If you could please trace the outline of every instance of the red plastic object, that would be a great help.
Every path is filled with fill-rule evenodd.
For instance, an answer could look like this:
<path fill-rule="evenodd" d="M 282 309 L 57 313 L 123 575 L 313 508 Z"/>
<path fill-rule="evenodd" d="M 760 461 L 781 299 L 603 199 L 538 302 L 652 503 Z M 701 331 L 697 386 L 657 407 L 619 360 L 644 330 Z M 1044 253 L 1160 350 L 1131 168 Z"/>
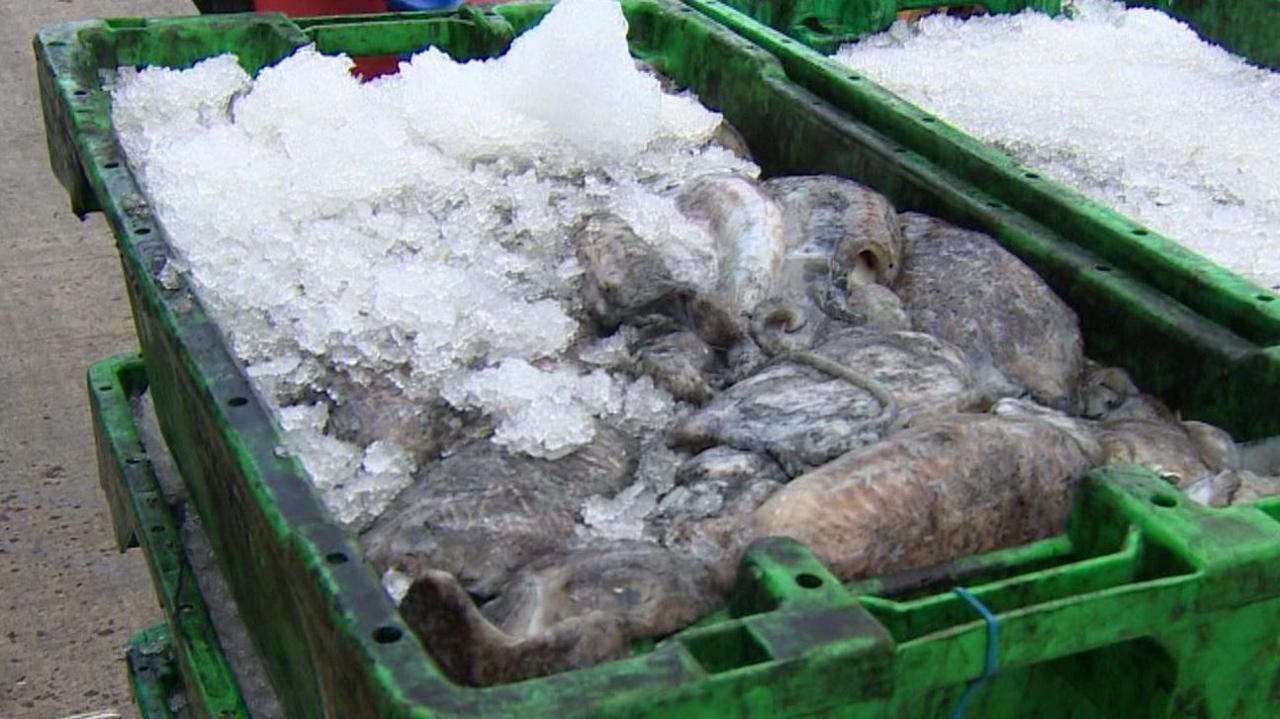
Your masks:
<path fill-rule="evenodd" d="M 280 12 L 295 17 L 386 12 L 384 0 L 257 0 L 254 4 L 255 10 L 262 12 Z"/>
<path fill-rule="evenodd" d="M 278 12 L 297 17 L 387 12 L 384 0 L 257 0 L 254 4 L 254 10 L 261 12 Z M 355 67 L 354 72 L 366 80 L 383 75 L 393 74 L 398 71 L 399 58 L 395 56 L 354 57 Z"/>
<path fill-rule="evenodd" d="M 370 56 L 353 58 L 355 65 L 354 72 L 365 80 L 385 75 L 397 74 L 401 58 L 394 56 Z"/>

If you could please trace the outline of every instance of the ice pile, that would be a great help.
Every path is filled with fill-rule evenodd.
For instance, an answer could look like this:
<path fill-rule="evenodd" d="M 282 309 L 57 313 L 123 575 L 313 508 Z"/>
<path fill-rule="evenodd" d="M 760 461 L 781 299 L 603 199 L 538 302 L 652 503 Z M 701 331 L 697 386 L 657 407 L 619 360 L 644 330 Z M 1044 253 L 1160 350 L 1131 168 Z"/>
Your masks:
<path fill-rule="evenodd" d="M 936 14 L 913 24 L 897 23 L 887 32 L 840 49 L 836 59 L 1035 168 L 1136 219 L 1266 287 L 1280 290 L 1280 256 L 1271 245 L 1280 235 L 1280 166 L 1275 160 L 1280 141 L 1280 77 L 1200 40 L 1189 27 L 1156 10 L 1130 9 L 1108 0 L 1078 0 L 1059 18 L 1028 11 L 1019 15 L 979 17 L 963 20 Z"/>
<path fill-rule="evenodd" d="M 186 277 L 220 325 L 262 397 L 275 407 L 291 451 L 297 452 L 339 520 L 360 526 L 378 514 L 424 461 L 447 449 L 440 439 L 477 412 L 494 425 L 493 441 L 531 455 L 556 458 L 593 439 L 593 417 L 613 417 L 643 431 L 670 417 L 674 403 L 647 379 L 634 381 L 616 367 L 617 344 L 583 339 L 575 283 L 582 273 L 571 242 L 575 226 L 596 211 L 616 212 L 659 251 L 680 278 L 705 284 L 715 277 L 712 239 L 678 212 L 668 192 L 685 177 L 723 169 L 755 176 L 758 168 L 711 141 L 722 121 L 691 97 L 665 93 L 654 76 L 638 69 L 628 52 L 622 10 L 611 0 L 565 0 L 500 58 L 459 64 L 435 49 L 417 55 L 396 75 L 364 84 L 350 74 L 351 60 L 305 48 L 251 79 L 231 56 L 214 57 L 186 71 L 123 69 L 113 93 L 113 121 L 130 162 L 180 255 L 161 280 L 171 284 Z"/>
<path fill-rule="evenodd" d="M 677 470 L 687 457 L 668 449 L 662 442 L 651 439 L 642 450 L 634 482 L 611 497 L 597 495 L 587 499 L 581 507 L 582 522 L 577 532 L 582 537 L 638 540 L 655 538 L 653 521 L 660 507 L 667 506 L 683 508 L 685 504 L 683 494 L 672 497 Z"/>
<path fill-rule="evenodd" d="M 496 366 L 468 374 L 461 382 L 446 386 L 444 396 L 453 406 L 465 409 L 477 409 L 498 419 L 493 442 L 530 455 L 556 459 L 568 454 L 581 445 L 583 437 L 593 437 L 594 418 L 611 416 L 620 412 L 622 398 L 608 373 L 598 368 L 584 375 L 575 368 L 559 367 L 540 369 L 521 359 L 507 358 Z M 559 415 L 554 425 L 543 421 L 546 412 L 554 407 Z"/>

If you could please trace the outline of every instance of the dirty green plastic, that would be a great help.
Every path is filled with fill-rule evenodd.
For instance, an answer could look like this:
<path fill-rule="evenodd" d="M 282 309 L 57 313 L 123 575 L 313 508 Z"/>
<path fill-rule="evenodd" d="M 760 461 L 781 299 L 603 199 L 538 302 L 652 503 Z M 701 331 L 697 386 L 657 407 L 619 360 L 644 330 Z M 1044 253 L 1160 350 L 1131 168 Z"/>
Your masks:
<path fill-rule="evenodd" d="M 195 715 L 189 710 L 191 706 L 187 699 L 169 627 L 163 623 L 137 632 L 131 639 L 126 655 L 126 661 L 130 684 L 138 714 L 143 719 L 191 719 Z"/>
<path fill-rule="evenodd" d="M 998 617 L 1001 638 L 996 654 L 999 673 L 974 696 L 973 717 L 1270 716 L 1280 687 L 1280 656 L 1275 652 L 1280 615 L 1280 528 L 1274 516 L 1254 507 L 1212 511 L 1192 504 L 1148 471 L 1121 467 L 1092 474 L 1080 493 L 1067 534 L 1018 548 L 963 559 L 941 567 L 842 586 L 800 543 L 778 539 L 758 546 L 745 557 L 730 607 L 676 637 L 671 649 L 692 658 L 703 674 L 708 695 L 727 700 L 713 689 L 716 677 L 757 670 L 764 683 L 755 689 L 770 717 L 812 712 L 808 697 L 793 696 L 780 672 L 798 672 L 812 691 L 832 693 L 842 702 L 833 714 L 854 717 L 942 717 L 956 700 L 957 683 L 974 670 L 986 648 L 984 626 L 947 588 L 965 586 Z M 99 361 L 90 371 L 102 461 L 109 467 L 150 464 L 140 447 L 129 401 L 146 387 L 144 363 L 135 355 Z M 176 668 L 180 645 L 163 626 L 139 634 L 128 655 L 136 693 L 143 717 L 164 717 L 172 697 L 195 683 Z M 113 517 L 126 514 L 152 496 L 142 482 L 121 483 L 127 502 L 113 502 Z M 208 695 L 187 688 L 183 698 L 197 716 L 228 717 L 209 710 Z M 655 707 L 639 703 L 618 708 L 617 715 L 660 715 L 667 704 L 658 693 Z M 736 715 L 735 706 L 694 704 L 678 711 L 701 716 Z M 567 702 L 553 694 L 519 708 L 534 715 Z M 506 717 L 511 705 L 496 703 L 473 708 Z M 571 694 L 582 687 L 571 683 L 556 688 Z M 1117 680 L 1116 666 L 1124 665 L 1124 680 Z"/>
<path fill-rule="evenodd" d="M 142 359 L 134 354 L 101 361 L 91 366 L 87 378 L 101 486 L 108 501 L 117 546 L 122 550 L 141 545 L 149 568 L 158 599 L 168 621 L 178 662 L 186 679 L 187 693 L 205 709 L 198 715 L 223 719 L 249 719 L 236 681 L 220 650 L 199 585 L 182 549 L 181 536 L 141 440 L 129 401 L 146 389 L 146 376 Z"/>
<path fill-rule="evenodd" d="M 1073 522 L 1065 535 L 938 569 L 842 588 L 803 546 L 783 540 L 762 545 L 745 557 L 740 585 L 725 610 L 649 651 L 623 661 L 505 686 L 475 689 L 444 678 L 390 602 L 354 542 L 323 510 L 297 461 L 280 451 L 279 432 L 228 352 L 224 339 L 189 288 L 157 281 L 171 252 L 165 234 L 119 154 L 98 72 L 123 64 L 183 66 L 231 50 L 253 71 L 309 41 L 325 51 L 400 54 L 434 42 L 458 57 L 492 55 L 544 15 L 549 6 L 518 4 L 450 13 L 295 21 L 272 15 L 84 22 L 45 29 L 34 42 L 52 164 L 78 211 L 102 209 L 116 237 L 160 425 L 255 643 L 290 717 L 373 717 L 473 716 L 578 717 L 944 716 L 984 664 L 986 625 L 950 589 L 961 583 L 996 613 L 1000 624 L 999 671 L 973 698 L 968 717 L 1271 716 L 1280 690 L 1275 634 L 1280 615 L 1280 503 L 1218 511 L 1188 506 L 1151 473 L 1126 468 L 1095 473 L 1080 492 Z M 1048 279 L 1081 316 L 1092 356 L 1131 368 L 1144 386 L 1195 416 L 1226 425 L 1242 437 L 1280 431 L 1278 355 L 1262 341 L 1275 317 L 1258 311 L 1230 327 L 1181 303 L 1079 244 L 999 202 L 1000 182 L 979 184 L 901 144 L 814 89 L 823 84 L 807 65 L 767 52 L 690 5 L 667 0 L 624 1 L 632 52 L 726 115 L 767 173 L 828 172 L 870 180 L 899 203 L 970 224 L 986 224 Z"/>
<path fill-rule="evenodd" d="M 1067 241 L 1095 254 L 1102 261 L 1097 271 L 1127 273 L 1246 340 L 1268 348 L 1280 343 L 1280 295 L 1254 284 L 1132 220 L 1094 202 L 970 136 L 826 56 L 842 43 L 889 27 L 894 8 L 944 6 L 936 0 L 872 3 L 862 0 L 686 0 L 696 8 L 775 54 L 794 81 L 846 111 L 849 115 L 894 142 L 899 152 L 922 157 L 951 173 L 953 188 L 970 196 L 969 208 L 945 207 L 912 198 L 912 190 L 871 171 L 854 176 L 880 189 L 900 203 L 919 204 L 950 219 L 991 233 L 1034 265 L 1045 241 Z M 1280 69 L 1280 0 L 1152 0 L 1146 3 L 1191 23 L 1202 35 L 1261 65 Z M 1008 12 L 1028 8 L 1055 13 L 1052 3 L 985 2 L 993 11 Z M 1031 227 L 1008 221 L 1011 214 L 1040 226 Z"/>
<path fill-rule="evenodd" d="M 832 171 L 868 184 L 889 196 L 899 208 L 917 209 L 991 234 L 1039 272 L 1079 313 L 1091 357 L 1130 368 L 1139 384 L 1190 415 L 1224 426 L 1241 439 L 1280 433 L 1273 405 L 1280 389 L 1280 295 L 1261 288 L 1148 229 L 1017 163 L 1006 155 L 956 129 L 785 34 L 772 29 L 715 0 L 685 0 L 689 4 L 775 55 L 788 78 L 831 105 L 860 132 L 856 148 L 845 146 L 829 157 L 798 159 L 792 147 L 783 159 L 788 169 Z"/>
<path fill-rule="evenodd" d="M 1054 15 L 1062 10 L 1063 0 L 984 0 L 976 2 L 937 0 L 722 0 L 729 6 L 819 51 L 830 54 L 841 45 L 888 29 L 899 11 L 951 7 L 976 7 L 998 14 L 1015 13 L 1030 9 Z M 1188 24 L 1202 37 L 1260 66 L 1280 69 L 1280 42 L 1276 41 L 1280 26 L 1280 3 L 1275 0 L 1122 0 L 1126 5 L 1158 9 Z"/>
<path fill-rule="evenodd" d="M 1219 45 L 1259 66 L 1280 70 L 1280 0 L 1124 0 L 1126 5 L 1158 9 L 1187 23 L 1204 39 Z"/>
<path fill-rule="evenodd" d="M 1061 0 L 987 0 L 981 3 L 951 2 L 936 0 L 726 0 L 726 4 L 769 26 L 780 30 L 811 47 L 829 53 L 842 45 L 889 28 L 899 11 L 951 6 L 978 5 L 993 13 L 1007 14 L 1032 9 L 1055 15 L 1061 10 Z"/>

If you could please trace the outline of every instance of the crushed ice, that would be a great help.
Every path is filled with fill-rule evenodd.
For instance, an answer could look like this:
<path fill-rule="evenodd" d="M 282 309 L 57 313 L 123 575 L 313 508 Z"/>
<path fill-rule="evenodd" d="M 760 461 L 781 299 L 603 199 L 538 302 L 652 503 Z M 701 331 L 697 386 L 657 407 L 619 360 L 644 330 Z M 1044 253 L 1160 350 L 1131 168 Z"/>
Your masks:
<path fill-rule="evenodd" d="M 754 176 L 759 169 L 711 141 L 721 119 L 689 96 L 664 93 L 655 77 L 638 69 L 627 50 L 624 19 L 617 3 L 604 0 L 563 0 L 537 27 L 524 34 L 498 59 L 458 63 L 434 48 L 415 56 L 394 75 L 363 84 L 351 75 L 352 61 L 303 48 L 251 79 L 228 54 L 184 70 L 123 68 L 113 94 L 113 121 L 130 162 L 179 254 L 165 274 L 166 287 L 185 277 L 223 330 L 259 393 L 275 411 L 287 438 L 338 520 L 360 527 L 377 515 L 437 449 L 423 438 L 441 415 L 479 411 L 494 423 L 493 442 L 539 457 L 559 457 L 592 440 L 594 418 L 607 418 L 650 432 L 676 411 L 669 395 L 618 370 L 626 350 L 624 338 L 584 339 L 573 282 L 582 274 L 570 241 L 575 224 L 595 211 L 614 211 L 661 252 L 677 277 L 702 284 L 714 280 L 713 240 L 676 210 L 669 191 L 685 177 L 727 169 Z"/>
<path fill-rule="evenodd" d="M 1274 161 L 1280 141 L 1280 75 L 1254 66 L 1200 39 L 1190 28 L 1161 12 L 1103 0 L 1078 0 L 1058 19 L 1034 12 L 960 19 L 936 14 L 913 24 L 898 22 L 889 31 L 841 48 L 836 59 L 1010 155 L 1266 287 L 1280 290 L 1280 254 L 1272 248 L 1280 225 L 1280 165 Z"/>

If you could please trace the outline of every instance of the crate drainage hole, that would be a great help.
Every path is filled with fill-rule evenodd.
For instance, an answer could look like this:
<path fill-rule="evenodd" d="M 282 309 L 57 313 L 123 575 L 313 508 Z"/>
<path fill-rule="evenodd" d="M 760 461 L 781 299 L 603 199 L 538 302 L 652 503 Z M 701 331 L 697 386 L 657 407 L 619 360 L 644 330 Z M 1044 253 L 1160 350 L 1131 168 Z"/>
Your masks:
<path fill-rule="evenodd" d="M 825 26 L 820 18 L 816 16 L 810 16 L 805 18 L 802 23 L 804 27 L 818 34 L 829 35 L 833 33 Z"/>
<path fill-rule="evenodd" d="M 336 552 L 326 555 L 326 561 L 330 564 L 340 564 L 345 563 L 348 559 L 346 553 Z"/>
<path fill-rule="evenodd" d="M 240 407 L 244 406 L 248 404 L 247 398 L 239 396 L 229 398 L 228 403 L 231 407 Z"/>
<path fill-rule="evenodd" d="M 1100 272 L 1108 272 L 1112 271 L 1112 267 L 1105 265 L 1095 265 L 1095 269 Z"/>
<path fill-rule="evenodd" d="M 113 389 L 112 385 L 108 384 L 104 385 L 101 385 L 97 388 L 101 391 L 109 391 Z"/>
<path fill-rule="evenodd" d="M 139 235 L 146 235 L 150 234 L 151 230 L 149 227 L 140 227 L 135 229 L 135 233 Z"/>
<path fill-rule="evenodd" d="M 140 459 L 135 457 L 130 457 L 126 459 L 126 463 L 130 465 L 135 465 L 140 463 Z"/>
<path fill-rule="evenodd" d="M 1271 302 L 1275 299 L 1269 295 L 1257 295 L 1256 299 L 1261 302 Z"/>
<path fill-rule="evenodd" d="M 803 573 L 796 575 L 795 579 L 798 585 L 807 589 L 814 589 L 822 586 L 823 580 L 819 577 L 813 574 L 807 573 Z"/>
<path fill-rule="evenodd" d="M 1170 494 L 1156 494 L 1151 497 L 1150 501 L 1157 506 L 1162 507 L 1169 508 L 1177 506 L 1178 502 L 1177 497 Z"/>
<path fill-rule="evenodd" d="M 402 631 L 396 627 L 390 626 L 383 626 L 374 630 L 373 635 L 374 640 L 379 643 L 384 644 L 394 643 L 400 639 L 402 635 Z"/>
<path fill-rule="evenodd" d="M 1024 176 L 1025 178 L 1034 180 L 1040 178 L 1039 174 L 1033 173 L 1025 173 Z"/>
<path fill-rule="evenodd" d="M 119 162 L 115 161 L 111 161 L 104 164 L 104 167 L 108 169 L 115 169 L 119 167 Z"/>
<path fill-rule="evenodd" d="M 1132 230 L 1132 234 L 1138 236 L 1145 236 L 1149 234 L 1148 230 L 1139 228 Z"/>

